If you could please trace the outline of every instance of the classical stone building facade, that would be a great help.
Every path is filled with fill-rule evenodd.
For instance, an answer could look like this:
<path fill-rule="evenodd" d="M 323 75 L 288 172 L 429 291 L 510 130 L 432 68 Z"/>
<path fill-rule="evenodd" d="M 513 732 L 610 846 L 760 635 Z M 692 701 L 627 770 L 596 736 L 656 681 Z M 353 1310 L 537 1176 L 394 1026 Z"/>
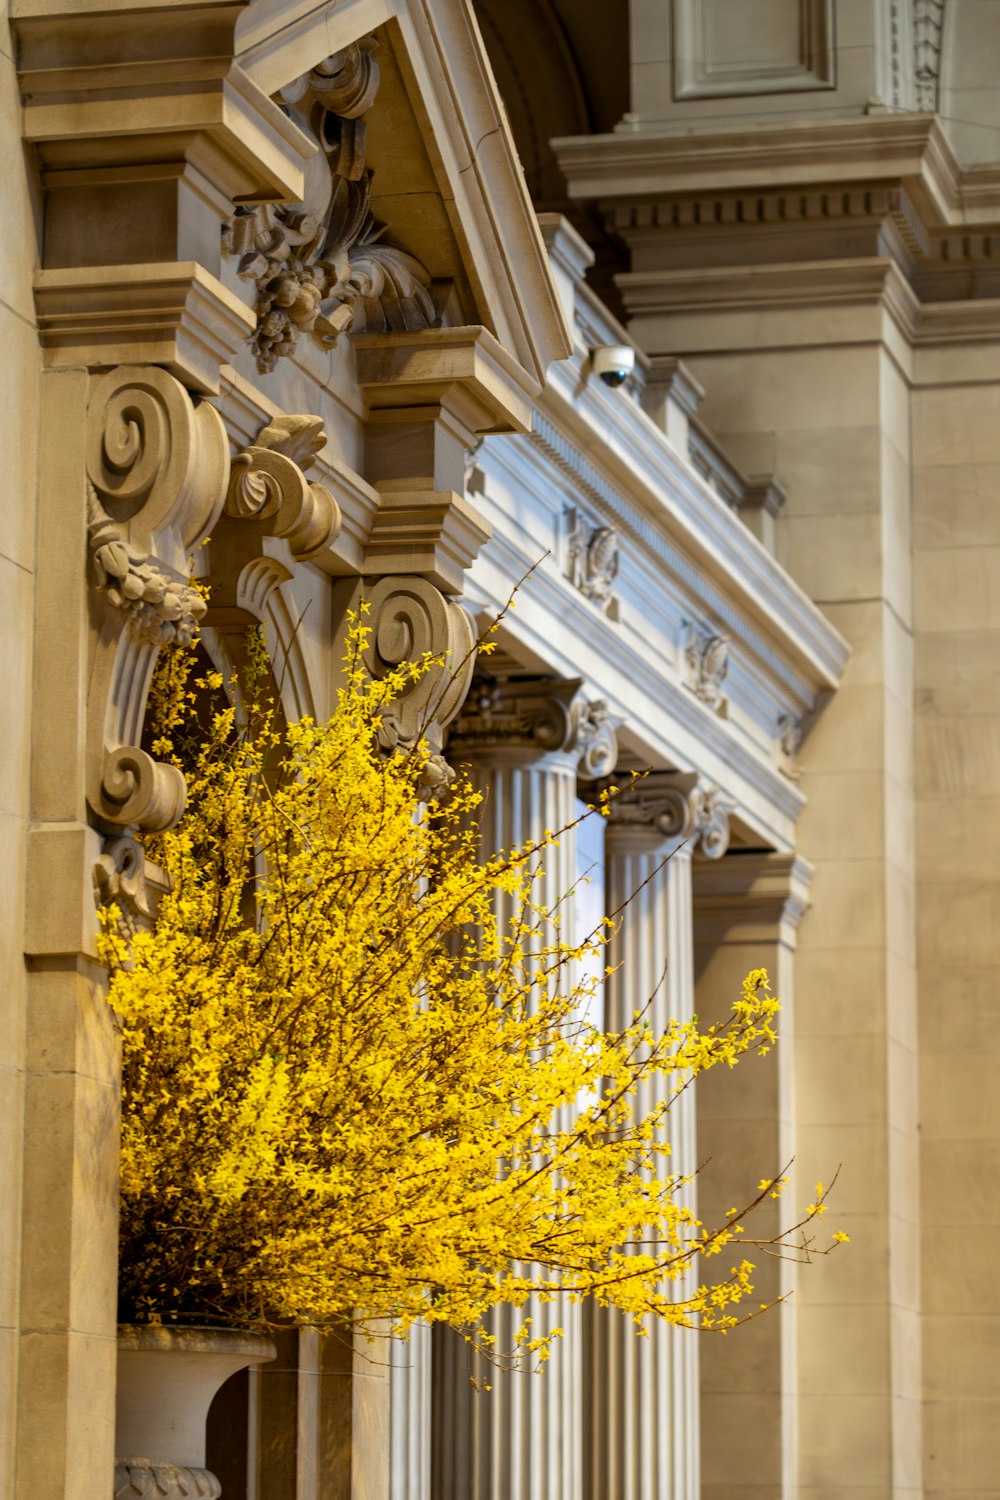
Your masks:
<path fill-rule="evenodd" d="M 143 744 L 144 699 L 155 654 L 199 627 L 216 660 L 237 663 L 245 624 L 264 621 L 290 715 L 330 709 L 346 609 L 369 598 L 381 657 L 461 648 L 525 579 L 481 679 L 439 703 L 436 746 L 482 780 L 491 840 L 522 839 L 571 815 L 580 788 L 618 768 L 651 771 L 605 830 L 563 842 L 554 890 L 587 868 L 608 910 L 641 885 L 615 941 L 624 964 L 604 994 L 611 1020 L 657 986 L 664 1014 L 712 1013 L 751 965 L 766 964 L 787 1004 L 776 1054 L 686 1099 L 674 1142 L 710 1215 L 792 1158 L 795 1202 L 842 1163 L 834 1209 L 853 1246 L 806 1269 L 778 1261 L 761 1276 L 762 1300 L 792 1292 L 777 1310 L 726 1340 L 672 1332 L 638 1342 L 611 1318 L 561 1308 L 566 1335 L 543 1377 L 507 1376 L 477 1395 L 453 1342 L 421 1331 L 386 1364 L 305 1331 L 283 1340 L 277 1363 L 228 1387 L 213 1419 L 210 1458 L 234 1500 L 1000 1500 L 1000 1277 L 994 1240 L 1000 1217 L 1000 676 L 1000 4 L 988 0 L 407 0 L 12 0 L 2 44 L 4 161 L 0 312 L 4 351 L 0 829 L 0 1496 L 36 1500 L 96 1500 L 142 1479 L 114 1473 L 117 1048 L 94 951 L 98 900 L 145 901 L 139 833 L 176 817 L 183 788 Z M 602 383 L 594 351 L 632 350 L 621 384 Z M 213 585 L 208 611 L 186 584 L 190 551 Z M 413 735 L 422 705 L 410 702 L 396 729 Z"/>

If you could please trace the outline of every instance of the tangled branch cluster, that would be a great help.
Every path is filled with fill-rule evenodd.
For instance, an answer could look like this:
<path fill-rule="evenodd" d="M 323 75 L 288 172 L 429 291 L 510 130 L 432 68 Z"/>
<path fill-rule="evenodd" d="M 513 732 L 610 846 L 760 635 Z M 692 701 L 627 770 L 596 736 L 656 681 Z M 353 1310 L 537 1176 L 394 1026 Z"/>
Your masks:
<path fill-rule="evenodd" d="M 583 943 L 567 942 L 533 895 L 546 844 L 483 855 L 475 826 L 478 795 L 461 775 L 440 800 L 423 802 L 424 756 L 382 753 L 377 739 L 385 705 L 424 667 L 408 665 L 374 683 L 360 665 L 367 627 L 355 621 L 347 681 L 330 721 L 284 724 L 259 672 L 237 711 L 213 674 L 194 680 L 192 653 L 175 652 L 156 686 L 161 754 L 172 755 L 189 778 L 189 813 L 155 850 L 171 881 L 152 926 L 125 943 L 109 918 L 103 942 L 124 1043 L 120 1313 L 124 1321 L 217 1321 L 260 1329 L 289 1324 L 330 1325 L 354 1314 L 391 1318 L 401 1333 L 417 1318 L 448 1323 L 488 1346 L 481 1322 L 491 1306 L 566 1293 L 618 1308 L 641 1324 L 649 1316 L 723 1330 L 739 1320 L 754 1268 L 741 1249 L 744 1209 L 713 1230 L 680 1203 L 668 1142 L 669 1104 L 694 1076 L 772 1046 L 777 1005 L 762 969 L 749 975 L 726 1023 L 705 1030 L 679 1021 L 655 1037 L 640 1013 L 626 1031 L 607 1035 L 585 1020 L 592 980 L 574 980 L 607 945 L 610 923 Z M 686 1267 L 728 1251 L 718 1277 L 681 1296 L 676 1285 Z M 661 1103 L 643 1113 L 636 1100 L 652 1086 Z M 524 1327 L 521 1352 L 541 1346 Z M 757 1202 L 781 1184 L 766 1178 Z"/>

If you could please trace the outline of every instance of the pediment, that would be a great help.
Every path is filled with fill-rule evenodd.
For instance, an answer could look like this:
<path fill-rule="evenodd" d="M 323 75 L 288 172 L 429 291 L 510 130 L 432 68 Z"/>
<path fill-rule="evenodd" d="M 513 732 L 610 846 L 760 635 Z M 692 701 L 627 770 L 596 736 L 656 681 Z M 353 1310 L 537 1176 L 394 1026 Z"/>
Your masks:
<path fill-rule="evenodd" d="M 256 0 L 246 10 L 237 29 L 237 61 L 253 83 L 272 96 L 366 36 L 374 36 L 379 76 L 377 92 L 364 111 L 364 165 L 371 173 L 370 212 L 380 228 L 377 243 L 412 258 L 426 271 L 434 318 L 446 326 L 483 324 L 540 387 L 550 361 L 568 356 L 571 343 L 504 110 L 469 0 L 329 0 L 323 5 L 290 5 L 284 0 Z"/>

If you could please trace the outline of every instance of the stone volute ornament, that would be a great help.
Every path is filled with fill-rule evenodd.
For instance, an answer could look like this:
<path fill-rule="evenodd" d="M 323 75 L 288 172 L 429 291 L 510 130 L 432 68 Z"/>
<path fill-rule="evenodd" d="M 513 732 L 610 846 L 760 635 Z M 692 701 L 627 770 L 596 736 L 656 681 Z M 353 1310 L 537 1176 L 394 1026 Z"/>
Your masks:
<path fill-rule="evenodd" d="M 292 354 L 302 333 L 331 345 L 344 331 L 405 331 L 430 327 L 436 316 L 427 270 L 411 255 L 380 240 L 384 230 L 375 224 L 370 210 L 371 174 L 365 159 L 365 114 L 375 99 L 380 79 L 375 38 L 367 37 L 334 54 L 282 89 L 277 99 L 294 122 L 321 147 L 307 167 L 304 201 L 293 205 L 267 204 L 239 207 L 224 228 L 224 249 L 240 257 L 238 274 L 255 285 L 257 327 L 251 343 L 261 374 L 273 370 L 279 358 Z"/>
<path fill-rule="evenodd" d="M 494 681 L 483 679 L 474 685 L 464 708 L 452 728 L 448 742 L 449 755 L 456 761 L 502 748 L 514 757 L 530 759 L 546 753 L 570 755 L 576 762 L 579 778 L 588 782 L 611 774 L 617 758 L 617 739 L 604 701 L 588 701 L 582 692 L 582 681 L 538 678 L 511 678 Z"/>
<path fill-rule="evenodd" d="M 646 828 L 666 841 L 673 841 L 708 859 L 719 859 L 727 852 L 730 840 L 729 807 L 719 787 L 701 784 L 696 773 L 683 773 L 671 771 L 650 771 L 629 785 L 620 774 L 615 783 L 619 789 L 612 797 L 609 816 L 611 828 Z M 606 779 L 603 784 L 606 789 L 610 784 Z"/>
<path fill-rule="evenodd" d="M 195 405 L 182 385 L 163 369 L 121 366 L 96 381 L 89 406 L 87 467 L 88 530 L 93 581 L 105 604 L 93 650 L 88 690 L 88 801 L 95 826 L 114 836 L 139 829 L 158 830 L 172 826 L 184 811 L 184 781 L 176 768 L 157 762 L 140 745 L 146 694 L 159 646 L 190 640 L 205 609 L 187 583 L 188 556 L 217 518 L 223 504 L 229 472 L 228 443 L 219 414 L 206 403 Z"/>
<path fill-rule="evenodd" d="M 190 643 L 207 612 L 206 600 L 187 582 L 192 552 L 211 529 L 232 525 L 249 555 L 259 559 L 262 535 L 285 538 L 295 559 L 316 556 L 338 532 L 342 517 L 331 493 L 304 475 L 326 442 L 320 419 L 308 416 L 276 416 L 230 466 L 228 439 L 220 417 L 209 403 L 195 403 L 181 384 L 162 368 L 121 367 L 96 380 L 89 406 L 86 481 L 87 529 L 96 612 L 87 702 L 87 798 L 92 822 L 107 838 L 93 872 L 97 901 L 117 903 L 129 924 L 149 918 L 142 849 L 134 834 L 170 828 L 182 817 L 187 791 L 178 768 L 156 760 L 141 745 L 147 691 L 159 649 Z"/>
<path fill-rule="evenodd" d="M 363 658 L 364 667 L 376 680 L 404 662 L 434 659 L 425 672 L 396 695 L 383 712 L 378 741 L 384 752 L 409 751 L 423 740 L 428 750 L 421 788 L 428 797 L 451 783 L 455 774 L 443 754 L 445 732 L 466 699 L 474 671 L 476 651 L 472 624 L 464 608 L 424 578 L 392 575 L 358 587 L 349 604 L 356 610 L 362 600 L 367 606 L 366 623 L 371 630 Z"/>
<path fill-rule="evenodd" d="M 310 416 L 278 416 L 259 433 L 255 443 L 234 458 L 224 508 L 226 516 L 263 525 L 267 534 L 286 539 L 295 558 L 306 560 L 325 549 L 338 534 L 343 523 L 339 507 L 327 487 L 306 480 L 305 474 L 327 442 L 321 418 Z"/>

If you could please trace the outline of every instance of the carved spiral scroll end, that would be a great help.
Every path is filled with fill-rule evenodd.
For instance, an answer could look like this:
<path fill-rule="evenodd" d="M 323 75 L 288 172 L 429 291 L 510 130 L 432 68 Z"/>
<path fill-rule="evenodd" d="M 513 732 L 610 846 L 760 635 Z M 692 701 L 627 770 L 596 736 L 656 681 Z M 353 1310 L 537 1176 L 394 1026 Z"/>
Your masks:
<path fill-rule="evenodd" d="M 179 768 L 154 760 L 147 752 L 136 746 L 122 745 L 105 750 L 103 775 L 94 811 L 100 823 L 113 828 L 138 828 L 152 832 L 164 831 L 176 825 L 183 814 L 186 797 L 186 784 Z"/>

